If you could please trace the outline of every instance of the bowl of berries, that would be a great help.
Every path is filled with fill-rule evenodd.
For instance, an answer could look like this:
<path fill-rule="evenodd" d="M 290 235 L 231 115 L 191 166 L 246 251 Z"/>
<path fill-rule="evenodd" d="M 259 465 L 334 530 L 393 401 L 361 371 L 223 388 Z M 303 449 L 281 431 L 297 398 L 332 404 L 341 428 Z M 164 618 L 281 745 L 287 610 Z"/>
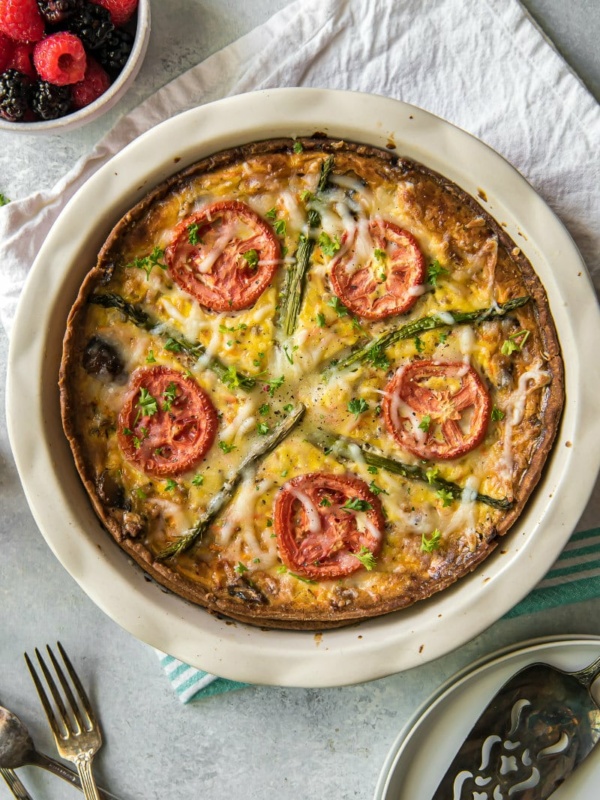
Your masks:
<path fill-rule="evenodd" d="M 60 132 L 77 127 L 94 119 L 114 105 L 132 83 L 139 70 L 146 51 L 150 30 L 150 0 L 0 0 L 0 129 L 27 133 Z"/>

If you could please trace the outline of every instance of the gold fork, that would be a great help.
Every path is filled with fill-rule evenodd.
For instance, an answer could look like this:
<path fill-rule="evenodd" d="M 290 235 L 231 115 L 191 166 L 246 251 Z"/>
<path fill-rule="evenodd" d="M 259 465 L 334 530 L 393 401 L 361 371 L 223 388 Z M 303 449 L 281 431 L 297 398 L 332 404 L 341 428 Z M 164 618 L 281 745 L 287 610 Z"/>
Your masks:
<path fill-rule="evenodd" d="M 25 659 L 53 733 L 59 754 L 76 765 L 86 800 L 101 800 L 92 773 L 92 760 L 102 743 L 100 728 L 86 693 L 65 651 L 59 642 L 57 647 L 79 699 L 78 703 L 62 669 L 49 646 L 47 651 L 65 696 L 70 713 L 68 713 L 64 701 L 50 672 L 37 648 L 35 652 L 40 666 L 53 699 L 57 715 L 44 689 L 33 664 L 25 652 Z"/>

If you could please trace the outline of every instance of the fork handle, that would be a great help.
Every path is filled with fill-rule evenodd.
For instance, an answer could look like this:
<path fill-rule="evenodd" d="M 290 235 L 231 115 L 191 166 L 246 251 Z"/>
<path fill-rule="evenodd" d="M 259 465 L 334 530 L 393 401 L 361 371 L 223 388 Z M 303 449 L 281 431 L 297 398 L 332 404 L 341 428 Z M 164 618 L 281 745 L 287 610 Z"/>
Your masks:
<path fill-rule="evenodd" d="M 101 800 L 92 772 L 92 753 L 88 751 L 77 754 L 73 759 L 78 771 L 81 781 L 81 785 L 85 800 Z"/>
<path fill-rule="evenodd" d="M 18 800 L 33 800 L 33 799 L 21 781 L 12 769 L 0 768 L 0 773 L 8 785 L 14 797 Z"/>
<path fill-rule="evenodd" d="M 43 768 L 65 780 L 81 791 L 82 791 L 82 785 L 78 774 L 73 770 L 61 762 L 36 750 L 29 754 L 31 764 Z M 118 800 L 117 797 L 106 790 L 98 786 L 98 792 L 101 800 Z"/>

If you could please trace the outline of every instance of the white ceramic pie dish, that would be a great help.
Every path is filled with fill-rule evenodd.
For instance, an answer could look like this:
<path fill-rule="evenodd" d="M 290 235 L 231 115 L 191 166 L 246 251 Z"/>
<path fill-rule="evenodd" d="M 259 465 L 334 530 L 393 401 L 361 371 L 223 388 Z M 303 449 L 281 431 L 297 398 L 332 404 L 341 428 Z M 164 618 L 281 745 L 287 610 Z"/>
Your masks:
<path fill-rule="evenodd" d="M 600 321 L 591 285 L 577 248 L 560 222 L 530 186 L 505 160 L 473 136 L 418 108 L 381 97 L 329 90 L 283 89 L 241 95 L 188 111 L 150 130 L 101 167 L 69 202 L 50 232 L 34 264 L 22 296 L 11 339 L 7 393 L 7 414 L 10 440 L 29 505 L 42 534 L 65 568 L 99 607 L 134 636 L 194 666 L 238 681 L 308 687 L 342 685 L 373 679 L 423 663 L 451 651 L 489 626 L 527 594 L 551 566 L 574 528 L 591 491 L 600 462 L 600 452 L 588 444 L 598 440 L 600 421 L 594 403 L 600 391 L 594 343 L 600 340 Z M 395 143 L 398 151 L 449 177 L 475 198 L 481 188 L 487 197 L 486 208 L 507 230 L 531 260 L 547 290 L 565 359 L 567 402 L 555 447 L 539 487 L 523 514 L 496 552 L 476 571 L 452 588 L 407 610 L 322 634 L 265 630 L 221 620 L 150 583 L 102 529 L 81 484 L 60 421 L 57 379 L 66 319 L 83 278 L 115 221 L 151 188 L 172 173 L 211 153 L 243 143 L 285 135 L 310 135 L 316 131 L 381 147 Z"/>

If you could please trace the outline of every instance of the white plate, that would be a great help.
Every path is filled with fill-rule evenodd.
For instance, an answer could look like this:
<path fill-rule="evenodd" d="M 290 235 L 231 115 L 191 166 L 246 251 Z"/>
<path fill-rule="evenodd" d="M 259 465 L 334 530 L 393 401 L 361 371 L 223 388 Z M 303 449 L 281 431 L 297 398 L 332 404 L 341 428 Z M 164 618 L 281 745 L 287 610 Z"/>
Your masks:
<path fill-rule="evenodd" d="M 381 97 L 329 90 L 281 89 L 237 96 L 188 111 L 150 130 L 101 167 L 70 201 L 49 234 L 35 262 L 21 300 L 10 345 L 7 414 L 10 439 L 25 492 L 37 524 L 59 560 L 96 604 L 130 633 L 188 663 L 228 678 L 258 683 L 304 686 L 342 685 L 372 679 L 415 666 L 449 652 L 485 629 L 528 593 L 553 563 L 572 531 L 589 496 L 600 461 L 600 449 L 587 446 L 600 435 L 596 402 L 600 389 L 596 350 L 600 335 L 600 322 L 590 283 L 578 251 L 561 223 L 521 176 L 495 152 L 470 135 L 420 109 Z M 83 490 L 60 424 L 57 378 L 66 318 L 83 278 L 115 221 L 153 186 L 173 172 L 209 154 L 239 144 L 282 135 L 310 135 L 317 130 L 384 148 L 393 138 L 399 153 L 418 159 L 452 179 L 473 196 L 484 189 L 491 214 L 506 227 L 532 261 L 547 290 L 566 361 L 567 403 L 559 436 L 541 485 L 501 548 L 481 568 L 449 590 L 408 610 L 317 636 L 307 633 L 271 631 L 226 623 L 145 580 L 102 529 Z"/>
<path fill-rule="evenodd" d="M 374 800 L 430 800 L 458 749 L 487 704 L 504 683 L 516 672 L 535 662 L 543 662 L 567 671 L 574 671 L 587 666 L 600 656 L 600 637 L 560 637 L 549 640 L 536 640 L 501 650 L 480 660 L 451 678 L 416 712 L 403 729 L 388 754 L 377 785 Z M 598 800 L 598 788 L 600 784 L 600 748 L 595 748 L 563 786 L 552 795 L 552 800 Z"/>

